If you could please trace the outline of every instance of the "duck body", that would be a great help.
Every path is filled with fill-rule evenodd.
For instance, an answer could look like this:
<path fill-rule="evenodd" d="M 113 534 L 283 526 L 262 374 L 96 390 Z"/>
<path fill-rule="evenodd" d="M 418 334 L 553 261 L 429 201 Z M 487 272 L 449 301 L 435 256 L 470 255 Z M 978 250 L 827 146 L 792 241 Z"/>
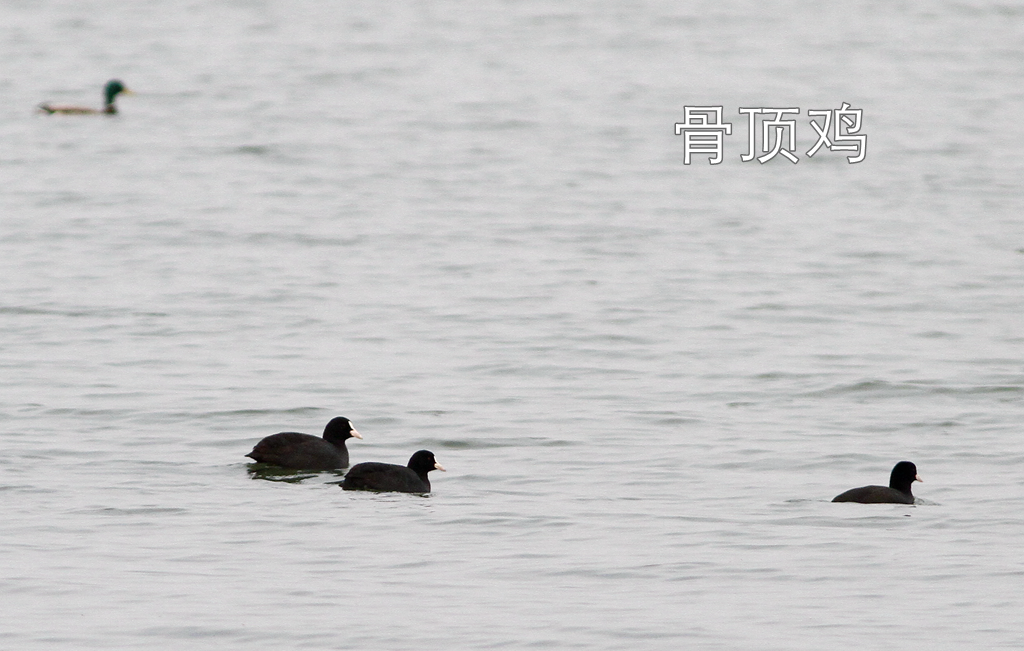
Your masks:
<path fill-rule="evenodd" d="M 869 504 L 885 503 L 906 504 L 915 504 L 915 499 L 910 488 L 914 481 L 921 481 L 914 463 L 907 461 L 900 461 L 891 471 L 889 487 L 871 485 L 848 490 L 835 497 L 831 502 L 851 502 Z"/>
<path fill-rule="evenodd" d="M 103 109 L 97 109 L 88 107 L 61 105 L 52 105 L 47 103 L 39 104 L 40 111 L 49 114 L 78 115 L 111 114 L 117 114 L 116 106 L 112 105 L 108 106 Z"/>
<path fill-rule="evenodd" d="M 350 469 L 342 484 L 343 490 L 360 490 L 417 493 L 428 493 L 432 490 L 427 474 L 433 470 L 445 470 L 435 459 L 433 453 L 422 449 L 411 457 L 407 466 L 375 462 L 366 462 L 357 464 Z"/>
<path fill-rule="evenodd" d="M 322 437 L 296 432 L 284 432 L 265 437 L 246 456 L 258 462 L 296 470 L 331 470 L 349 467 L 349 456 L 345 441 L 352 437 L 363 439 L 347 418 L 338 417 L 331 420 L 326 426 Z"/>
<path fill-rule="evenodd" d="M 43 103 L 38 106 L 40 111 L 49 114 L 81 115 L 102 114 L 114 114 L 118 112 L 115 102 L 117 95 L 124 93 L 131 93 L 120 80 L 112 79 L 104 86 L 104 107 L 100 109 L 90 107 L 67 105 L 55 105 L 47 103 Z"/>

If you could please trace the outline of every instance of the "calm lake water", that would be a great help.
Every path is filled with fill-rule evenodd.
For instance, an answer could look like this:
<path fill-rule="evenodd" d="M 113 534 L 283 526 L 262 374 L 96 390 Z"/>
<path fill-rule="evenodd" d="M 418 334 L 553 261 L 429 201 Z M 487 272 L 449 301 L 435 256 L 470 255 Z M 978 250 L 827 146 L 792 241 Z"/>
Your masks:
<path fill-rule="evenodd" d="M 0 532 L 0 646 L 7 649 L 783 649 L 1016 649 L 1023 648 L 1024 408 L 1024 122 L 1024 10 L 1011 2 L 718 2 L 309 2 L 3 2 L 0 6 Z M 333 415 L 349 416 L 366 439 L 349 443 L 352 460 L 404 463 L 415 449 L 431 449 L 443 465 L 428 496 L 342 492 L 339 473 L 253 476 L 244 455 L 261 436 L 288 429 L 318 434 Z M 742 162 L 748 129 L 740 107 L 794 108 L 798 161 Z M 732 126 L 720 166 L 699 155 L 687 166 L 675 128 L 686 106 L 720 106 Z M 844 151 L 805 153 L 816 141 L 807 111 L 842 107 L 862 110 L 866 160 L 849 165 Z M 884 484 L 899 459 L 918 464 L 917 506 L 830 504 L 831 497 L 855 485 Z M 38 102 L 101 104 L 101 85 L 114 76 L 132 88 L 115 117 L 40 116 Z"/>

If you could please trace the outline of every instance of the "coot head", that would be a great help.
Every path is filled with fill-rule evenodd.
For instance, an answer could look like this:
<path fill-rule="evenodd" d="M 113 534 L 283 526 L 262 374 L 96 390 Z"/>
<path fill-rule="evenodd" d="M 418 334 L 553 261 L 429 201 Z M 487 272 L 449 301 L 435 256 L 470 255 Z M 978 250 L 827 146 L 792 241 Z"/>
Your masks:
<path fill-rule="evenodd" d="M 325 427 L 323 434 L 323 438 L 327 441 L 336 445 L 342 444 L 346 439 L 354 437 L 362 440 L 362 435 L 353 427 L 349 419 L 342 417 L 335 417 Z"/>
<path fill-rule="evenodd" d="M 911 493 L 911 486 L 914 481 L 924 481 L 919 477 L 915 463 L 907 461 L 901 461 L 895 465 L 891 473 L 890 478 L 889 487 L 902 492 L 909 494 Z"/>
<path fill-rule="evenodd" d="M 420 450 L 412 455 L 408 463 L 407 467 L 418 474 L 423 475 L 433 470 L 438 470 L 445 471 L 444 467 L 437 463 L 433 453 L 426 450 Z"/>

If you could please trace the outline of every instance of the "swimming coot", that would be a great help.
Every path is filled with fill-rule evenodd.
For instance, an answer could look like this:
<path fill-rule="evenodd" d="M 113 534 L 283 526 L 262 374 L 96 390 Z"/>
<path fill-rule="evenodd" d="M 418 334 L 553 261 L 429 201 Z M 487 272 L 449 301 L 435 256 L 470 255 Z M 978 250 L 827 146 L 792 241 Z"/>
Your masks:
<path fill-rule="evenodd" d="M 434 469 L 446 470 L 436 461 L 433 452 L 422 450 L 412 455 L 407 466 L 374 462 L 366 462 L 357 464 L 351 468 L 343 480 L 342 489 L 350 490 L 392 491 L 414 493 L 429 493 L 431 488 L 427 474 Z"/>
<path fill-rule="evenodd" d="M 872 485 L 851 489 L 835 497 L 832 502 L 888 503 L 914 504 L 915 499 L 911 491 L 911 486 L 914 481 L 924 481 L 918 476 L 915 464 L 908 461 L 901 461 L 895 465 L 891 473 L 888 487 Z"/>
<path fill-rule="evenodd" d="M 344 441 L 351 437 L 362 439 L 361 434 L 355 430 L 348 418 L 336 417 L 326 425 L 322 438 L 307 434 L 294 432 L 283 432 L 266 437 L 259 442 L 247 456 L 258 462 L 299 470 L 329 470 L 348 467 L 349 463 L 349 455 Z"/>
<path fill-rule="evenodd" d="M 50 114 L 75 114 L 79 115 L 92 114 L 115 114 L 118 112 L 116 107 L 115 100 L 118 94 L 133 94 L 124 85 L 120 80 L 112 79 L 104 86 L 104 97 L 105 101 L 103 109 L 97 109 L 89 107 L 62 105 L 52 105 L 48 103 L 39 104 L 39 111 Z"/>

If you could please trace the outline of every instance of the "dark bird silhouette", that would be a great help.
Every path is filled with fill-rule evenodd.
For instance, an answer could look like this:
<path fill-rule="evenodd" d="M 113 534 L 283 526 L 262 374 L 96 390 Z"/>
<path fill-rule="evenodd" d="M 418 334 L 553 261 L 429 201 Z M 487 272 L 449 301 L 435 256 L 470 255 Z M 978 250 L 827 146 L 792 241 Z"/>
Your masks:
<path fill-rule="evenodd" d="M 407 466 L 375 462 L 366 462 L 357 464 L 351 468 L 343 480 L 342 489 L 350 490 L 392 491 L 414 493 L 429 493 L 431 489 L 428 473 L 434 470 L 445 470 L 436 460 L 432 451 L 422 450 L 412 455 Z"/>
<path fill-rule="evenodd" d="M 891 473 L 888 487 L 873 485 L 851 489 L 842 493 L 834 498 L 832 502 L 883 503 L 915 504 L 915 499 L 911 491 L 911 486 L 914 481 L 924 481 L 918 476 L 915 464 L 908 461 L 901 461 L 895 465 Z"/>
<path fill-rule="evenodd" d="M 297 470 L 329 470 L 343 468 L 349 466 L 349 456 L 345 441 L 352 437 L 363 439 L 362 435 L 353 427 L 348 419 L 343 417 L 336 417 L 326 425 L 322 438 L 307 434 L 294 432 L 284 432 L 265 437 L 246 456 L 260 462 Z"/>

